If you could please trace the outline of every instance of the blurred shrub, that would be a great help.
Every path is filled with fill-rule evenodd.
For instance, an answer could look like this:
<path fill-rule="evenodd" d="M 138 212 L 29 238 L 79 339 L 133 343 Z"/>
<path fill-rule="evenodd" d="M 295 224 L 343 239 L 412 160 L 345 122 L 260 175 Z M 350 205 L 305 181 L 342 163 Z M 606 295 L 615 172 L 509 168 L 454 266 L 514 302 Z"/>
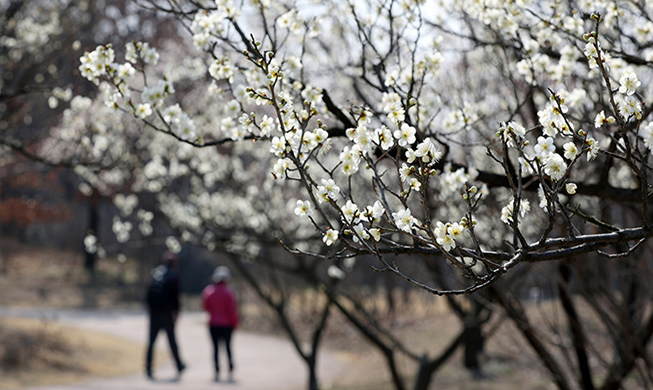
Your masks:
<path fill-rule="evenodd" d="M 69 368 L 74 368 L 72 362 L 68 358 L 74 349 L 67 339 L 58 331 L 49 327 L 47 323 L 43 323 L 36 327 L 23 327 L 0 321 L 0 369 L 5 370 L 13 370 L 45 365 L 58 369 Z"/>

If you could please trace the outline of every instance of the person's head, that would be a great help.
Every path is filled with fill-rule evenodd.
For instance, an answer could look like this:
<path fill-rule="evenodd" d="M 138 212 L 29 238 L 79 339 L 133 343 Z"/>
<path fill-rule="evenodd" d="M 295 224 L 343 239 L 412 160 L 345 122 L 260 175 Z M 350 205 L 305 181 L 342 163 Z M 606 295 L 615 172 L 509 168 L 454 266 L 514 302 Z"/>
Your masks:
<path fill-rule="evenodd" d="M 173 269 L 177 268 L 178 264 L 178 257 L 175 253 L 170 251 L 167 251 L 163 253 L 162 260 L 163 265 L 171 269 Z"/>
<path fill-rule="evenodd" d="M 228 267 L 224 266 L 217 266 L 214 271 L 212 278 L 214 283 L 224 283 L 230 280 L 230 272 Z"/>

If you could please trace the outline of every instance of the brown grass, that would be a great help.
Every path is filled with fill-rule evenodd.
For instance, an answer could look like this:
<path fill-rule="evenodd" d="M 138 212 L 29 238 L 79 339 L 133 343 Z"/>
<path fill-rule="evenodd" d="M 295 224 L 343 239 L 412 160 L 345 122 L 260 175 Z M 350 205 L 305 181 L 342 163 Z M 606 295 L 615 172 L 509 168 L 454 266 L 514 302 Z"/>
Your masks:
<path fill-rule="evenodd" d="M 142 365 L 143 347 L 135 343 L 101 333 L 64 326 L 55 322 L 46 322 L 34 319 L 0 318 L 0 369 L 4 389 L 15 389 L 41 385 L 69 384 L 86 380 L 91 378 L 123 375 L 139 372 Z"/>

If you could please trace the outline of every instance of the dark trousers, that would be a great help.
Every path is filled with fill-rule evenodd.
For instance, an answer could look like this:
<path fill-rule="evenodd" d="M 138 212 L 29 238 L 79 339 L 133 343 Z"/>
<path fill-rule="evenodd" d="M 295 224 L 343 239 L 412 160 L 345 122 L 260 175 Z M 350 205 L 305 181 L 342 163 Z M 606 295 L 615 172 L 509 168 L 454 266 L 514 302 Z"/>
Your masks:
<path fill-rule="evenodd" d="M 218 345 L 220 341 L 225 345 L 228 361 L 230 371 L 233 371 L 234 366 L 233 364 L 231 350 L 231 338 L 233 330 L 233 327 L 214 326 L 209 327 L 211 337 L 213 344 L 215 370 L 218 372 L 219 368 Z"/>
<path fill-rule="evenodd" d="M 151 372 L 152 364 L 153 350 L 156 338 L 160 330 L 165 330 L 169 343 L 171 351 L 176 363 L 178 370 L 181 371 L 183 364 L 180 359 L 174 330 L 175 326 L 173 313 L 169 311 L 165 311 L 161 312 L 150 312 L 149 342 L 147 350 L 146 361 L 146 369 L 148 373 Z"/>

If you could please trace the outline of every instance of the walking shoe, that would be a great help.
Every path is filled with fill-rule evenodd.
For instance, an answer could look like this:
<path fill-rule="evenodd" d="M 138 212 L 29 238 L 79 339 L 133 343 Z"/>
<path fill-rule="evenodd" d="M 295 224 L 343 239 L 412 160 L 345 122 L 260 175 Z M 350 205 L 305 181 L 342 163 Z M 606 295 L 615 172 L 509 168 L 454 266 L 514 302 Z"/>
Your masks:
<path fill-rule="evenodd" d="M 183 362 L 178 368 L 178 375 L 176 376 L 181 377 L 181 375 L 186 368 L 186 366 Z"/>

